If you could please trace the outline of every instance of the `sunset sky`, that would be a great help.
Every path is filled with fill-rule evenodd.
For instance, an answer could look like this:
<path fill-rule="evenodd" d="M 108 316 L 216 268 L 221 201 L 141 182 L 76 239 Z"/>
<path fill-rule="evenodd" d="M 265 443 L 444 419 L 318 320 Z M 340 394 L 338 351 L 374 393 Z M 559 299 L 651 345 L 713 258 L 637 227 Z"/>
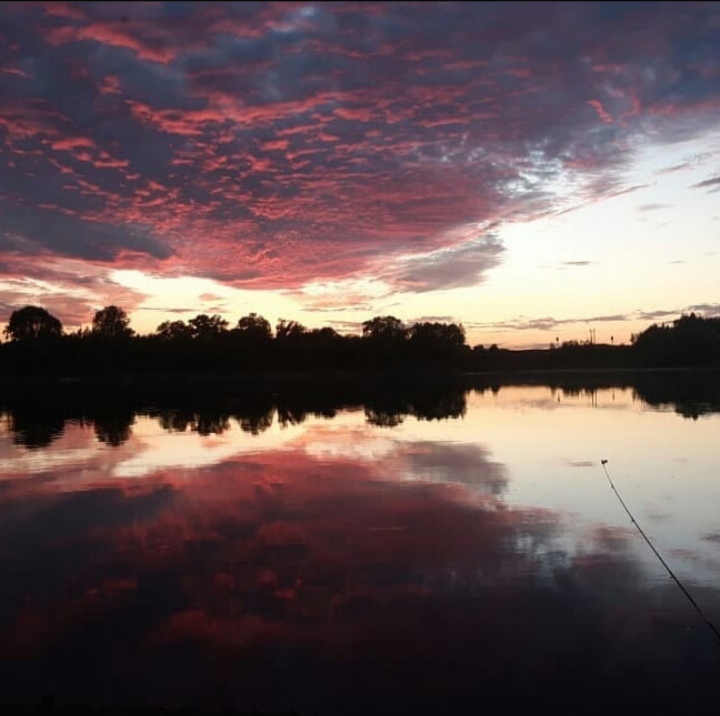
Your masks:
<path fill-rule="evenodd" d="M 720 3 L 454 3 L 5 2 L 0 4 L 0 323 L 24 304 L 44 305 L 70 329 L 88 324 L 96 310 L 113 302 L 129 311 L 135 330 L 150 333 L 161 321 L 219 312 L 233 324 L 249 312 L 355 333 L 372 316 L 463 322 L 469 342 L 526 348 L 570 339 L 627 342 L 631 333 L 689 311 L 720 316 Z"/>

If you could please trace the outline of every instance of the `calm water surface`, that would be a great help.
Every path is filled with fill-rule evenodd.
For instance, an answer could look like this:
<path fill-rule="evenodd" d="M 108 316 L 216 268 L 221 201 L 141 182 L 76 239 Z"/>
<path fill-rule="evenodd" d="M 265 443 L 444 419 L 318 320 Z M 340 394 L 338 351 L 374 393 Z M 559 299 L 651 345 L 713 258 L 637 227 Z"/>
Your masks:
<path fill-rule="evenodd" d="M 310 713 L 474 712 L 488 699 L 604 710 L 618 705 L 720 705 L 720 650 L 712 634 L 637 533 L 611 490 L 600 465 L 601 458 L 638 521 L 710 619 L 720 626 L 720 414 L 704 401 L 643 400 L 632 386 L 572 392 L 543 386 L 505 386 L 457 394 L 426 408 L 358 405 L 322 411 L 267 405 L 250 411 L 149 406 L 80 416 L 37 405 L 6 409 L 0 425 L 0 702 L 33 703 L 50 694 L 57 703 L 160 705 Z"/>

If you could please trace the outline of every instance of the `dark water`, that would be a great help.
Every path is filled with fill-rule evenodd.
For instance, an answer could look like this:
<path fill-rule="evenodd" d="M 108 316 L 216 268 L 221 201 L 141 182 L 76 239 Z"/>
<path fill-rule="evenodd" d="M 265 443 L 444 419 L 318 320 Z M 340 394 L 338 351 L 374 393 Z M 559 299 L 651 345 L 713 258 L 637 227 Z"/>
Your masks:
<path fill-rule="evenodd" d="M 474 390 L 452 388 L 325 395 L 317 386 L 301 395 L 253 394 L 151 399 L 45 400 L 26 395 L 4 401 L 0 435 L 0 702 L 36 704 L 48 694 L 58 703 L 143 705 L 311 713 L 475 713 L 499 704 L 562 707 L 580 712 L 720 705 L 720 650 L 712 634 L 635 530 L 608 485 L 599 461 L 606 458 L 612 478 L 641 525 L 711 621 L 720 626 L 720 420 L 717 379 L 667 377 L 586 384 L 504 386 Z"/>

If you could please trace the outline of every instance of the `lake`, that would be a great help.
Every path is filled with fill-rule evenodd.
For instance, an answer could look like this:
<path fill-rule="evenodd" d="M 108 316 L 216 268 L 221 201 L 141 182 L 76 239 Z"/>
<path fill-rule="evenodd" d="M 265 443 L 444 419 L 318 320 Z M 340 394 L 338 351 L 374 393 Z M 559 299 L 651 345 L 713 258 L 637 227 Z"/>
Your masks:
<path fill-rule="evenodd" d="M 720 705 L 720 643 L 640 535 L 609 485 L 609 477 L 646 534 L 710 622 L 720 626 L 720 382 L 716 374 L 664 374 L 586 379 L 580 375 L 521 383 L 400 386 L 391 381 L 371 389 L 312 384 L 300 390 L 250 388 L 134 396 L 128 391 L 81 397 L 71 385 L 64 396 L 17 390 L 0 405 L 0 702 L 142 706 L 322 714 L 477 712 L 489 704 L 567 707 L 580 711 Z"/>

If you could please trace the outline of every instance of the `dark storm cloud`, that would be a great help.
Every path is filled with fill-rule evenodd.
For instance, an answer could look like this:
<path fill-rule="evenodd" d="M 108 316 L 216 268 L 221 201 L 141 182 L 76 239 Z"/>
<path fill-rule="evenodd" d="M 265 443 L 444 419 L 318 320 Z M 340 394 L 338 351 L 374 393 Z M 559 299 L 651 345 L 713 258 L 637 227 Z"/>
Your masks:
<path fill-rule="evenodd" d="M 379 256 L 399 289 L 422 291 L 475 284 L 503 259 L 502 223 L 536 217 L 566 207 L 551 186 L 572 184 L 582 202 L 626 192 L 622 174 L 636 147 L 647 141 L 676 141 L 717 124 L 720 10 L 716 4 L 636 3 L 619 5 L 600 3 L 331 3 L 168 3 L 5 3 L 0 8 L 0 200 L 7 209 L 0 216 L 0 256 L 50 254 L 106 264 L 206 276 L 249 287 L 296 288 L 309 280 L 345 278 L 376 269 Z M 494 239 L 470 241 L 456 232 L 457 226 L 494 224 Z"/>

